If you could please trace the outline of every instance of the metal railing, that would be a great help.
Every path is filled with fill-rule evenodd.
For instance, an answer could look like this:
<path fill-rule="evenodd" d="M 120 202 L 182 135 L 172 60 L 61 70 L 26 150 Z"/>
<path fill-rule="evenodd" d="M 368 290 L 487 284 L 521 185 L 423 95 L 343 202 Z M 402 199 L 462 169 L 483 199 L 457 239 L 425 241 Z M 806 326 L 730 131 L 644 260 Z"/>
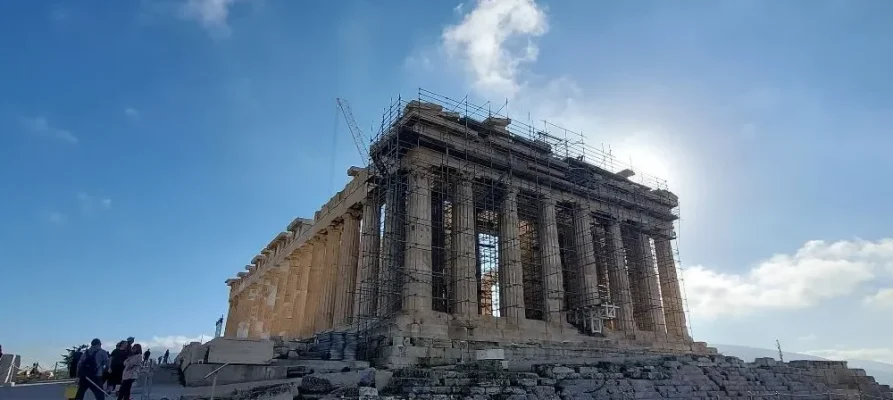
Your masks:
<path fill-rule="evenodd" d="M 207 379 L 209 377 L 213 376 L 212 381 L 211 389 L 210 400 L 214 400 L 216 391 L 217 375 L 219 371 L 231 363 L 225 363 L 219 367 L 209 373 L 205 375 L 203 379 Z"/>

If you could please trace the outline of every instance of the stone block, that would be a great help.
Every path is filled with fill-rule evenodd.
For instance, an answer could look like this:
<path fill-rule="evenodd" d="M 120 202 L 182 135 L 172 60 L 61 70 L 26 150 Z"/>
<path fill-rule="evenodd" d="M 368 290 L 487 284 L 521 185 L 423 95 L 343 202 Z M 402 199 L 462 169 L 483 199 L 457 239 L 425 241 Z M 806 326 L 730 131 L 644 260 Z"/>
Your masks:
<path fill-rule="evenodd" d="M 222 367 L 216 375 L 218 385 L 269 380 L 286 379 L 289 367 L 283 366 L 232 364 L 224 366 L 221 364 L 206 364 L 194 363 L 189 366 L 183 371 L 183 375 L 186 386 L 208 386 L 212 384 L 212 377 L 205 377 L 210 373 Z"/>
<path fill-rule="evenodd" d="M 358 387 L 359 397 L 360 400 L 372 400 L 378 398 L 378 390 L 373 387 Z"/>
<path fill-rule="evenodd" d="M 475 360 L 505 360 L 505 350 L 500 348 L 492 349 L 475 350 Z"/>
<path fill-rule="evenodd" d="M 208 349 L 207 358 L 207 363 L 224 364 L 250 364 L 254 365 L 269 364 L 274 355 L 273 345 L 273 341 L 267 340 L 236 339 L 231 338 L 217 337 L 204 345 Z"/>

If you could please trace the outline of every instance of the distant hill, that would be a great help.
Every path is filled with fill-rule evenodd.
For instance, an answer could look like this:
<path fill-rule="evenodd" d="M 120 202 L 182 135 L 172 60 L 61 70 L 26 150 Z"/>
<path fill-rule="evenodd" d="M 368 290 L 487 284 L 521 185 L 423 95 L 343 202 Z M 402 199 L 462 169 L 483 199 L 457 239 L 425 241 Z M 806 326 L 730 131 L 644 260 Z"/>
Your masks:
<path fill-rule="evenodd" d="M 777 350 L 750 347 L 733 345 L 715 344 L 710 345 L 716 347 L 721 354 L 737 357 L 745 361 L 751 362 L 756 358 L 766 357 L 778 359 L 778 354 Z M 853 360 L 847 360 L 849 368 L 860 368 L 865 370 L 869 375 L 874 377 L 879 383 L 893 385 L 893 364 L 866 360 Z M 783 352 L 785 361 L 800 360 L 813 360 L 817 361 L 828 360 L 820 357 L 799 353 Z"/>

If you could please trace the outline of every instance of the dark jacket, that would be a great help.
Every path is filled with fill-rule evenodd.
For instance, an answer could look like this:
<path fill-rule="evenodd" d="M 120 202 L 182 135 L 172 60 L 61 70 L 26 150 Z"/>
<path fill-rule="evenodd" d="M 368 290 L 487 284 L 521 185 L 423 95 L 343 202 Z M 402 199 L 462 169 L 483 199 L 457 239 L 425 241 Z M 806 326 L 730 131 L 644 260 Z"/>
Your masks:
<path fill-rule="evenodd" d="M 102 376 L 104 371 L 108 370 L 109 364 L 109 354 L 99 346 L 95 346 L 88 349 L 79 360 L 77 369 L 82 375 L 89 376 Z M 94 357 L 96 362 L 97 368 L 92 374 L 87 375 L 90 371 L 81 371 L 84 361 L 90 356 Z"/>
<path fill-rule="evenodd" d="M 80 359 L 84 353 L 80 351 L 77 351 L 72 354 L 72 357 L 69 363 L 69 378 L 77 378 L 77 372 Z"/>
<path fill-rule="evenodd" d="M 129 354 L 122 350 L 116 348 L 112 351 L 110 356 L 111 360 L 111 367 L 123 367 L 124 362 L 128 357 Z"/>

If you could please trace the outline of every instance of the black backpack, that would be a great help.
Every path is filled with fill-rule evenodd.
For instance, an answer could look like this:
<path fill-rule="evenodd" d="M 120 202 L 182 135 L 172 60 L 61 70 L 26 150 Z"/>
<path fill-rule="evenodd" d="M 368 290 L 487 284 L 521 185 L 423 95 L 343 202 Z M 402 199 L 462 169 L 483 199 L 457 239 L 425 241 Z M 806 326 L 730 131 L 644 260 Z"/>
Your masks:
<path fill-rule="evenodd" d="M 78 369 L 78 373 L 79 377 L 91 377 L 95 376 L 99 367 L 96 361 L 97 350 L 87 350 L 81 357 L 84 361 Z"/>

